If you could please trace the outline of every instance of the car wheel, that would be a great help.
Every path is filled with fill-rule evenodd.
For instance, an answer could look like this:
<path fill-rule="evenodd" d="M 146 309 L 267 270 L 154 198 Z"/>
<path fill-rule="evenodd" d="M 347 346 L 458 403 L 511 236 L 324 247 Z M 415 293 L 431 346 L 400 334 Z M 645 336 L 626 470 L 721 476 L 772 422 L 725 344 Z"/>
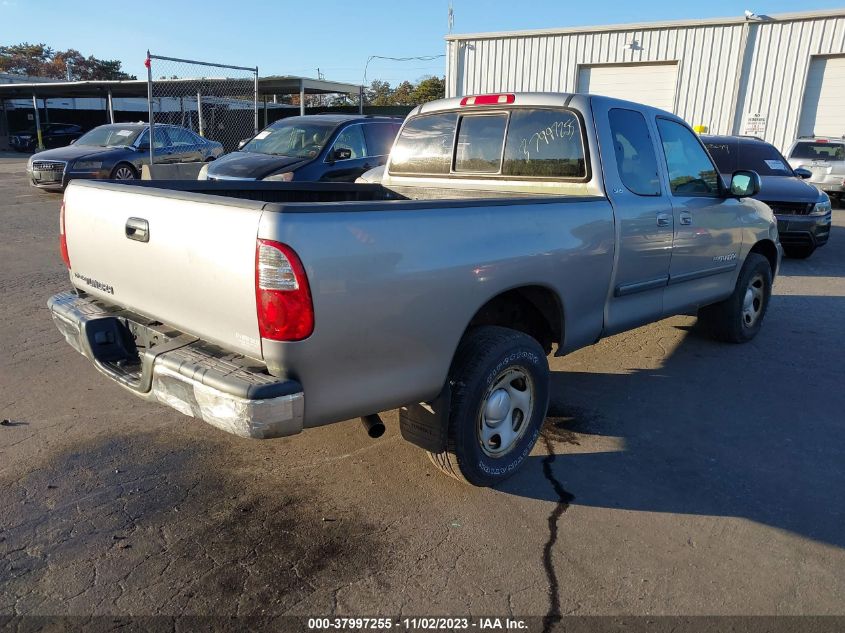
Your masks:
<path fill-rule="evenodd" d="M 750 253 L 741 270 L 734 290 L 730 297 L 719 303 L 704 307 L 699 312 L 699 322 L 717 340 L 734 343 L 743 343 L 752 340 L 761 328 L 771 295 L 772 281 L 772 272 L 768 259 L 757 253 Z"/>
<path fill-rule="evenodd" d="M 815 245 L 809 244 L 811 245 L 793 246 L 784 246 L 784 255 L 789 258 L 798 259 L 805 259 L 810 257 L 814 253 L 816 249 Z"/>
<path fill-rule="evenodd" d="M 446 451 L 429 454 L 431 461 L 443 472 L 463 482 L 478 486 L 493 486 L 515 473 L 529 455 L 538 437 L 548 407 L 549 391 L 549 371 L 546 356 L 538 342 L 526 334 L 503 327 L 485 326 L 470 331 L 460 343 L 449 373 L 451 395 Z"/>
<path fill-rule="evenodd" d="M 138 178 L 138 174 L 134 167 L 125 163 L 119 163 L 113 170 L 111 174 L 111 179 L 124 181 L 135 180 Z"/>

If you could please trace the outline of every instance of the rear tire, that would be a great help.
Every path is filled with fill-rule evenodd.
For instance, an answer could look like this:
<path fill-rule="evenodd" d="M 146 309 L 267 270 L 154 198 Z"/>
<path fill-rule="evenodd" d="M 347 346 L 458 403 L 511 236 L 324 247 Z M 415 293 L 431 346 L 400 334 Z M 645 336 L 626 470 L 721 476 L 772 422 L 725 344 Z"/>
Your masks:
<path fill-rule="evenodd" d="M 815 245 L 807 245 L 803 246 L 784 246 L 784 255 L 789 258 L 796 259 L 805 259 L 810 257 L 814 253 L 816 249 Z"/>
<path fill-rule="evenodd" d="M 770 264 L 766 257 L 757 253 L 750 253 L 741 270 L 734 290 L 730 297 L 719 303 L 704 307 L 699 312 L 699 323 L 717 340 L 734 343 L 744 343 L 753 339 L 761 328 L 771 295 L 772 283 L 772 273 Z"/>
<path fill-rule="evenodd" d="M 549 395 L 549 371 L 546 356 L 538 342 L 530 336 L 512 329 L 495 326 L 484 326 L 469 331 L 459 345 L 449 373 L 449 379 L 452 386 L 446 450 L 439 453 L 429 453 L 430 460 L 444 473 L 460 481 L 478 486 L 490 486 L 500 483 L 515 473 L 529 455 L 538 437 L 547 411 Z"/>

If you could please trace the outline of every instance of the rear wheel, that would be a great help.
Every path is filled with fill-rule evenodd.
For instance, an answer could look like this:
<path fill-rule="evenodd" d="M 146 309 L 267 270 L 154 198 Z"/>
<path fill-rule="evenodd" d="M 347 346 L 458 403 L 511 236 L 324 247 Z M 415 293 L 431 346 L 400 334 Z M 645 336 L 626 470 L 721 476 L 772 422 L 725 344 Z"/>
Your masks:
<path fill-rule="evenodd" d="M 515 473 L 528 456 L 538 437 L 547 410 L 549 393 L 549 372 L 546 357 L 539 343 L 528 335 L 504 327 L 484 326 L 470 331 L 460 343 L 449 374 L 452 390 L 447 435 L 447 449 L 439 453 L 429 453 L 432 462 L 443 472 L 461 481 L 479 486 L 495 485 Z"/>
<path fill-rule="evenodd" d="M 735 343 L 744 343 L 754 338 L 761 328 L 771 295 L 772 281 L 772 272 L 768 259 L 757 253 L 750 253 L 747 258 L 740 272 L 734 291 L 730 297 L 719 303 L 702 308 L 699 312 L 699 323 L 718 340 Z"/>
<path fill-rule="evenodd" d="M 135 180 L 139 177 L 134 167 L 126 163 L 119 163 L 113 170 L 111 174 L 111 179 L 127 181 L 128 180 Z"/>

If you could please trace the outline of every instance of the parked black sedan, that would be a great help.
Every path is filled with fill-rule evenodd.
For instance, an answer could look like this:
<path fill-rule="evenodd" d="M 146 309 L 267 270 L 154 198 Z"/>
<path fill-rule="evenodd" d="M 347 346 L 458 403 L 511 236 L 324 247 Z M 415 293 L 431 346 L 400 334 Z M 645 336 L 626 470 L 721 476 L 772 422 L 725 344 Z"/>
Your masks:
<path fill-rule="evenodd" d="M 715 136 L 703 135 L 701 138 L 715 161 L 723 177 L 729 180 L 733 172 L 740 169 L 756 171 L 761 177 L 762 184 L 761 191 L 754 197 L 766 203 L 776 215 L 780 240 L 786 256 L 797 258 L 808 258 L 817 249 L 828 242 L 832 221 L 831 203 L 828 195 L 809 183 L 804 181 L 813 175 L 806 169 L 794 169 L 774 146 L 756 137 L 736 136 Z"/>
<path fill-rule="evenodd" d="M 27 171 L 32 185 L 45 190 L 63 190 L 71 179 L 100 179 L 133 180 L 139 178 L 142 165 L 150 163 L 150 140 L 149 125 L 145 123 L 103 125 L 91 130 L 70 146 L 37 153 L 30 158 L 27 165 Z M 154 146 L 155 162 L 159 164 L 183 162 L 200 162 L 213 160 L 224 153 L 222 144 L 208 140 L 182 127 L 169 125 L 154 125 Z"/>
<path fill-rule="evenodd" d="M 67 146 L 76 141 L 83 135 L 82 129 L 79 125 L 59 123 L 49 123 L 42 126 L 42 143 L 45 148 L 55 148 Z M 37 130 L 34 126 L 26 130 L 12 134 L 9 139 L 10 146 L 18 152 L 32 152 L 36 151 L 38 144 Z"/>
<path fill-rule="evenodd" d="M 401 118 L 358 115 L 320 114 L 292 117 L 277 121 L 243 144 L 238 151 L 228 154 L 200 173 L 200 179 L 225 180 L 320 181 L 353 182 L 366 171 L 385 163 L 402 122 Z"/>

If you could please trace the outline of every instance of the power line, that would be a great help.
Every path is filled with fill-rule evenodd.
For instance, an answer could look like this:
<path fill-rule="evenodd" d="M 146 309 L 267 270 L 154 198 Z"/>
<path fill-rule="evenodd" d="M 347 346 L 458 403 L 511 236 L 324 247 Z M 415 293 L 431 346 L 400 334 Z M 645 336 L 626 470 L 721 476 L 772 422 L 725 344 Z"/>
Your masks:
<path fill-rule="evenodd" d="M 433 60 L 445 57 L 445 54 L 440 54 L 438 55 L 417 56 L 407 57 L 395 57 L 372 55 L 368 58 L 364 68 L 363 79 L 363 85 L 365 86 L 368 84 L 367 75 L 368 66 L 372 60 L 377 59 L 402 62 L 413 61 L 433 61 Z"/>

